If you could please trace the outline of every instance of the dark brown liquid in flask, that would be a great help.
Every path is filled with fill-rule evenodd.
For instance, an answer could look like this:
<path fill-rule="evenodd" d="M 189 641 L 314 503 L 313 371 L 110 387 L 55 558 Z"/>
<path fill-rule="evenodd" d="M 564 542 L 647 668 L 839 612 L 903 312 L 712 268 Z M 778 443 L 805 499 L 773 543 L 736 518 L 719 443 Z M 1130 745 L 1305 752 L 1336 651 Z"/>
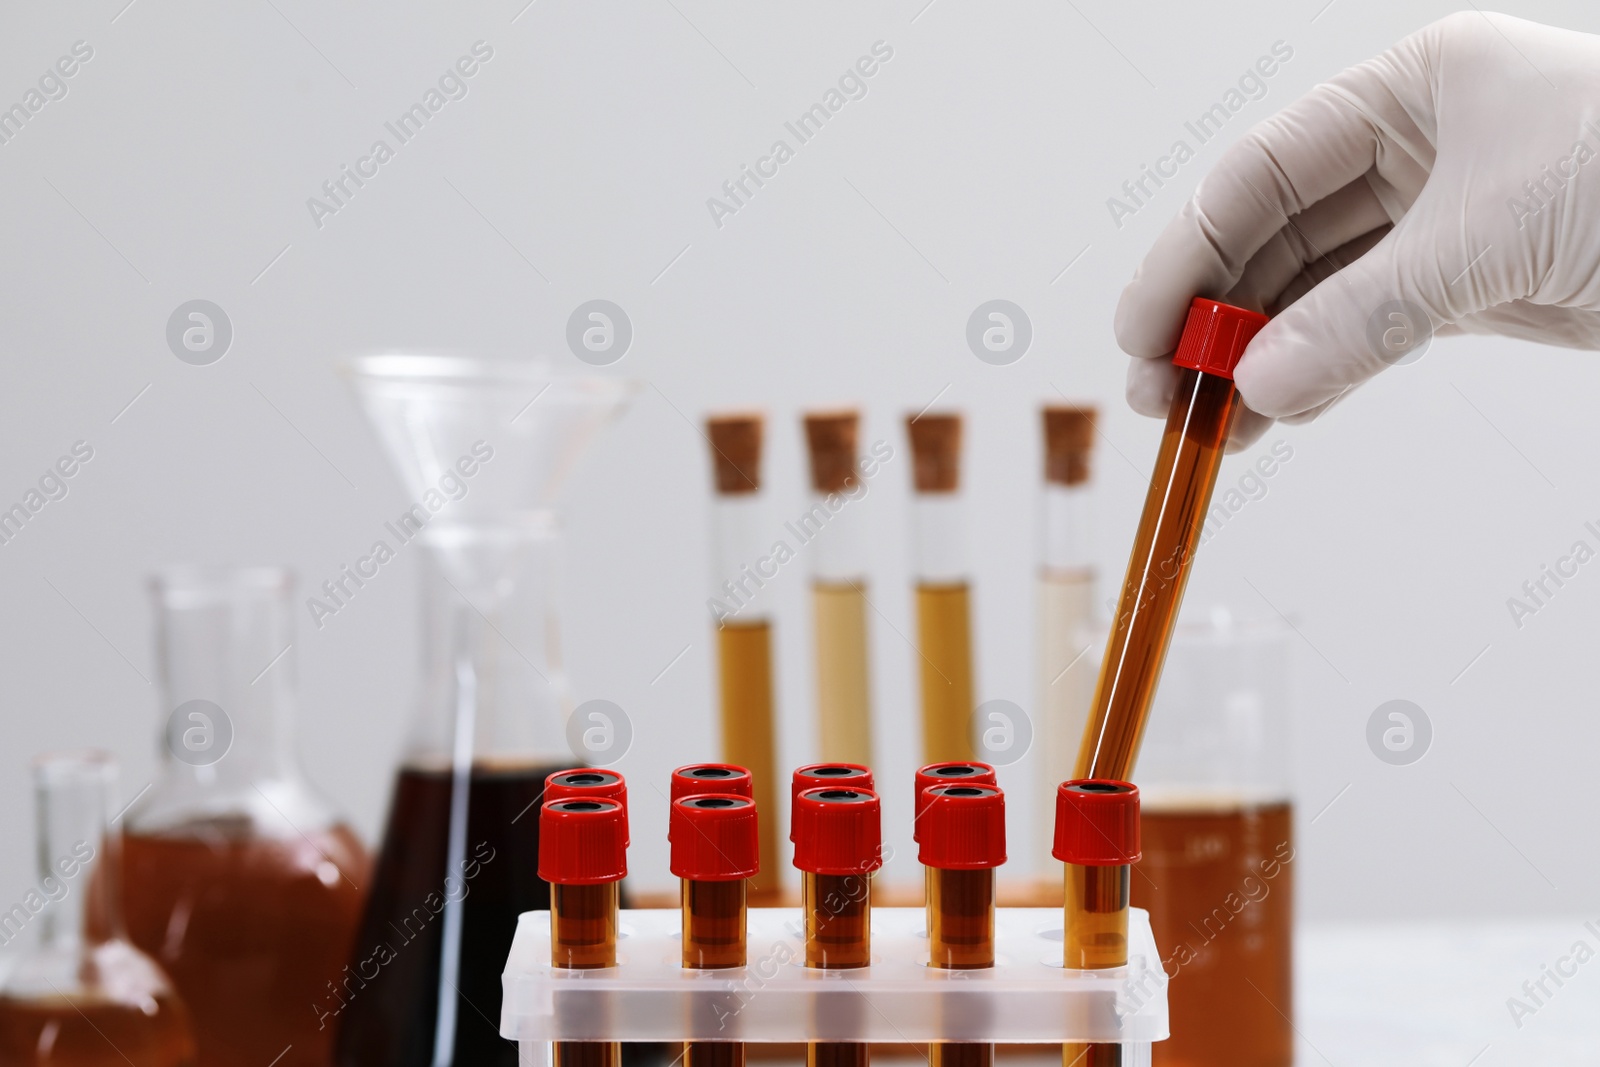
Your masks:
<path fill-rule="evenodd" d="M 349 969 L 333 989 L 325 989 L 316 1009 L 333 1013 L 338 1023 L 337 1063 L 349 1067 L 429 1067 L 438 1063 L 516 1066 L 517 1045 L 498 1036 L 501 1000 L 500 976 L 520 912 L 549 908 L 549 886 L 537 878 L 539 801 L 546 776 L 564 767 L 479 765 L 471 770 L 463 871 L 447 871 L 452 778 L 449 768 L 406 767 L 400 772 L 368 905 Z M 446 908 L 461 907 L 458 961 L 450 969 L 458 994 L 450 995 L 444 1010 L 454 1013 L 454 1041 L 442 1059 L 436 1056 L 445 956 Z"/>
<path fill-rule="evenodd" d="M 1170 1039 L 1154 1045 L 1153 1062 L 1161 1067 L 1286 1067 L 1293 1062 L 1292 995 L 1292 815 L 1288 802 L 1207 807 L 1147 808 L 1142 815 L 1143 857 L 1133 878 L 1132 904 L 1147 909 L 1169 981 Z"/>
<path fill-rule="evenodd" d="M 1122 780 L 1130 777 L 1181 604 L 1231 425 L 1240 405 L 1231 374 L 1233 363 L 1266 318 L 1199 298 L 1194 303 L 1175 362 L 1181 366 L 1188 352 L 1204 367 L 1216 358 L 1219 373 L 1204 373 L 1186 365 L 1180 372 L 1101 667 L 1094 703 L 1079 754 L 1074 776 Z"/>

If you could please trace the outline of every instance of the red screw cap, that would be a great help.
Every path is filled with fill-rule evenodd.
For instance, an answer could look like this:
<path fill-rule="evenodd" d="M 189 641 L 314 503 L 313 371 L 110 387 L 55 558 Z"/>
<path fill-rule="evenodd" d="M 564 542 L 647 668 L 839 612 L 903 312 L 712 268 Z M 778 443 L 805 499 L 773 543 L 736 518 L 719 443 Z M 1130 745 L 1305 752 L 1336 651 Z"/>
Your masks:
<path fill-rule="evenodd" d="M 877 870 L 882 866 L 880 801 L 876 794 L 866 789 L 828 787 L 805 790 L 795 800 L 793 827 L 795 840 L 794 866 L 804 871 L 827 875 L 861 874 Z"/>
<path fill-rule="evenodd" d="M 754 802 L 748 797 L 731 794 L 699 794 L 673 801 L 670 812 L 670 870 L 676 877 L 698 881 L 732 881 L 751 877 L 759 872 L 758 815 Z"/>
<path fill-rule="evenodd" d="M 925 791 L 934 786 L 950 784 L 977 784 L 998 785 L 994 768 L 987 763 L 975 762 L 945 762 L 926 765 L 916 772 L 914 786 L 914 807 L 913 842 L 920 842 L 920 837 L 923 813 L 926 807 Z"/>
<path fill-rule="evenodd" d="M 921 823 L 923 834 L 919 841 L 919 861 L 928 867 L 950 870 L 986 869 L 1001 866 L 1007 859 L 1004 793 L 995 785 L 961 783 L 931 786 L 919 798 L 925 805 Z"/>
<path fill-rule="evenodd" d="M 1173 362 L 1175 366 L 1194 369 L 1231 380 L 1236 366 L 1252 338 L 1270 321 L 1266 315 L 1196 296 L 1192 302 Z"/>
<path fill-rule="evenodd" d="M 1084 866 L 1119 866 L 1137 862 L 1141 857 L 1138 788 L 1130 783 L 1107 780 L 1083 779 L 1065 782 L 1058 786 L 1053 856 L 1063 862 Z"/>
<path fill-rule="evenodd" d="M 818 763 L 800 767 L 793 772 L 791 781 L 790 840 L 795 842 L 795 803 L 800 793 L 812 788 L 834 787 L 872 791 L 875 787 L 872 771 L 863 765 L 844 763 Z"/>
<path fill-rule="evenodd" d="M 593 885 L 619 880 L 626 875 L 627 814 L 623 805 L 614 799 L 581 797 L 546 801 L 540 809 L 538 877 L 547 882 L 566 885 Z"/>
<path fill-rule="evenodd" d="M 753 798 L 753 781 L 749 770 L 738 765 L 715 763 L 703 763 L 678 767 L 671 773 L 669 788 L 671 803 L 684 797 L 700 794 L 724 794 Z"/>
<path fill-rule="evenodd" d="M 546 776 L 542 802 L 561 799 L 576 798 L 592 799 L 597 797 L 617 800 L 626 809 L 628 801 L 625 780 L 621 774 L 611 770 L 595 768 L 573 768 L 552 773 Z"/>

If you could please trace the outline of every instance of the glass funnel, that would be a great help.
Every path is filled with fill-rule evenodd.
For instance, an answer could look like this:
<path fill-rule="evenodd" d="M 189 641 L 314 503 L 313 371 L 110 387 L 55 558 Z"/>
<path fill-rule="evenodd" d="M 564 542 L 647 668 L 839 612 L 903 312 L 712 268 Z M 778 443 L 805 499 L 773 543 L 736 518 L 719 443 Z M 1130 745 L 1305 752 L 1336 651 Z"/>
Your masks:
<path fill-rule="evenodd" d="M 331 1052 L 331 1025 L 314 1012 L 348 958 L 368 881 L 369 856 L 353 832 L 301 773 L 294 751 L 293 722 L 296 706 L 293 577 L 282 568 L 178 568 L 165 570 L 152 579 L 164 743 L 161 775 L 126 816 L 121 895 L 130 939 L 165 967 L 192 1013 L 202 1067 L 258 1067 L 277 1058 L 277 1067 L 324 1067 Z"/>
<path fill-rule="evenodd" d="M 554 499 L 585 445 L 623 409 L 637 387 L 624 379 L 558 376 L 538 364 L 385 354 L 351 361 L 343 370 L 415 502 L 390 526 L 428 549 L 422 561 L 422 638 L 417 710 L 394 791 L 372 892 L 350 968 L 363 981 L 340 1006 L 337 1062 L 350 1067 L 382 1065 L 516 1064 L 517 1047 L 499 1037 L 500 974 L 519 913 L 548 907 L 548 888 L 535 876 L 539 800 L 547 773 L 573 764 L 565 736 L 568 695 L 560 658 L 555 598 L 561 544 Z"/>
<path fill-rule="evenodd" d="M 41 756 L 34 763 L 38 834 L 36 886 L 0 922 L 0 941 L 9 942 L 36 925 L 38 943 L 18 960 L 0 985 L 0 1064 L 75 1067 L 118 1067 L 129 1062 L 150 1067 L 188 1067 L 197 1061 L 187 1010 L 158 965 L 124 937 L 117 893 L 120 853 L 112 809 L 116 772 L 109 755 L 87 752 Z"/>

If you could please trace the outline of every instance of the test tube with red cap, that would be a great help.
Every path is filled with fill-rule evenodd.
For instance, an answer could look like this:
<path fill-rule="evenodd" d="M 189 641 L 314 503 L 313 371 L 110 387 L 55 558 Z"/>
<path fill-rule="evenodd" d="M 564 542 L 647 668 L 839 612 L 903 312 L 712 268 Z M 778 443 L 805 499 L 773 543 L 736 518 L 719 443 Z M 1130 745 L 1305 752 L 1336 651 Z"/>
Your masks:
<path fill-rule="evenodd" d="M 693 969 L 745 967 L 747 952 L 747 880 L 760 872 L 758 814 L 754 800 L 742 795 L 701 793 L 673 800 L 670 813 L 670 870 L 681 879 L 682 967 Z M 742 1067 L 745 1061 L 744 1045 L 738 1042 L 688 1042 L 684 1052 L 689 1067 Z"/>
<path fill-rule="evenodd" d="M 627 807 L 627 789 L 624 777 L 619 772 L 600 768 L 572 768 L 553 772 L 546 776 L 541 804 L 554 800 L 575 798 L 582 799 L 606 798 L 615 800 L 622 805 L 626 815 Z"/>
<path fill-rule="evenodd" d="M 754 799 L 754 788 L 751 772 L 742 766 L 722 763 L 699 763 L 674 768 L 669 780 L 669 802 L 674 802 L 683 797 L 699 794 L 729 794 Z"/>
<path fill-rule="evenodd" d="M 878 795 L 866 789 L 833 786 L 805 790 L 796 797 L 792 829 L 795 843 L 793 865 L 802 871 L 802 908 L 805 920 L 805 966 L 814 968 L 853 969 L 870 965 L 871 873 L 882 867 L 881 809 Z M 807 1067 L 866 1067 L 870 1057 L 867 1043 L 820 1042 L 808 1044 Z"/>
<path fill-rule="evenodd" d="M 830 762 L 804 765 L 791 773 L 790 841 L 795 841 L 795 803 L 802 792 L 812 788 L 834 787 L 870 791 L 875 789 L 873 774 L 870 768 L 860 764 Z"/>
<path fill-rule="evenodd" d="M 619 883 L 626 874 L 627 815 L 624 806 L 614 798 L 581 796 L 545 801 L 541 808 L 538 876 L 550 884 L 551 967 L 566 969 L 592 969 L 615 967 L 619 917 Z M 619 1067 L 621 1046 L 615 1042 L 555 1042 L 554 1059 L 555 1067 Z"/>
<path fill-rule="evenodd" d="M 995 870 L 1006 861 L 1005 798 L 998 786 L 969 781 L 931 786 L 923 792 L 922 834 L 919 841 L 919 859 L 927 871 L 927 924 L 930 967 L 959 970 L 993 968 L 995 960 Z M 931 1047 L 931 1067 L 990 1067 L 993 1061 L 992 1044 L 935 1042 Z"/>
<path fill-rule="evenodd" d="M 997 785 L 995 769 L 990 764 L 973 761 L 933 763 L 923 766 L 916 771 L 914 781 L 914 802 L 913 841 L 920 843 L 922 818 L 927 805 L 925 790 L 941 785 L 964 784 Z"/>
<path fill-rule="evenodd" d="M 1071 969 L 1101 969 L 1125 966 L 1128 961 L 1128 915 L 1130 903 L 1131 865 L 1140 859 L 1139 792 L 1131 783 L 1109 780 L 1079 779 L 1062 783 L 1057 790 L 1054 856 L 1065 864 L 1064 967 Z M 1121 1067 L 1123 1060 L 1121 1044 L 1064 1044 L 1063 1067 Z"/>
<path fill-rule="evenodd" d="M 1232 423 L 1241 407 L 1232 373 L 1252 338 L 1269 321 L 1265 315 L 1198 297 L 1192 303 L 1173 361 L 1179 372 L 1160 447 L 1101 666 L 1096 692 L 1075 770 L 1077 777 L 1120 780 L 1130 777 L 1192 565 Z"/>

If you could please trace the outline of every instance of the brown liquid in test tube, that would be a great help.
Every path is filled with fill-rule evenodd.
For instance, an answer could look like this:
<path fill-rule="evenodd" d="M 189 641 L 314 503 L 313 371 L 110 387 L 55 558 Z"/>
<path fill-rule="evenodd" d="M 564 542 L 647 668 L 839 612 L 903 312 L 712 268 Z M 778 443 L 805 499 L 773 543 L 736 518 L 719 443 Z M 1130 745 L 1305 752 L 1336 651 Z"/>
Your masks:
<path fill-rule="evenodd" d="M 551 964 L 554 968 L 579 969 L 615 967 L 619 920 L 620 882 L 626 873 L 627 818 L 625 809 L 617 800 L 568 798 L 545 802 L 540 810 L 539 877 L 550 884 Z M 620 1043 L 600 1041 L 566 1041 L 554 1043 L 554 1067 L 619 1067 L 621 1060 Z"/>
<path fill-rule="evenodd" d="M 954 527 L 963 517 L 945 509 L 934 510 L 939 504 L 959 502 L 962 419 L 958 414 L 926 413 L 906 418 L 913 457 L 913 480 L 919 512 L 926 506 L 927 514 L 917 514 L 920 557 L 924 553 L 946 559 L 917 558 L 916 597 L 918 655 L 924 761 L 970 760 L 975 757 L 972 734 L 973 684 L 970 590 L 963 543 L 965 531 Z M 929 573 L 930 563 L 946 573 Z"/>
<path fill-rule="evenodd" d="M 872 762 L 870 683 L 867 628 L 868 610 L 865 576 L 859 569 L 862 560 L 841 560 L 842 571 L 814 574 L 812 588 L 816 665 L 816 687 L 821 755 L 824 759 L 868 764 Z M 860 476 L 856 468 L 859 415 L 853 411 L 806 414 L 804 421 L 814 494 L 822 498 L 859 492 Z M 846 530 L 819 531 L 824 538 L 848 534 Z M 811 549 L 814 563 L 819 547 Z"/>
<path fill-rule="evenodd" d="M 993 968 L 995 960 L 995 869 L 1006 861 L 1005 798 L 998 786 L 969 782 L 930 786 L 923 793 L 919 829 L 919 859 L 928 871 L 927 921 L 930 967 L 958 970 Z M 993 1044 L 980 1042 L 936 1042 L 931 1045 L 930 1067 L 990 1067 L 994 1058 Z"/>
<path fill-rule="evenodd" d="M 1231 426 L 1240 404 L 1231 373 L 1250 340 L 1267 322 L 1266 316 L 1201 298 L 1194 299 L 1174 361 L 1180 372 L 1105 652 L 1093 706 L 1078 757 L 1076 776 L 1123 780 L 1131 774 L 1177 617 Z"/>
<path fill-rule="evenodd" d="M 751 769 L 755 791 L 753 798 L 761 811 L 777 812 L 777 771 L 773 674 L 773 623 L 767 613 L 740 613 L 717 624 L 721 744 L 721 759 Z M 755 542 L 745 547 L 741 542 L 752 534 L 736 518 L 736 510 L 759 495 L 764 421 L 759 414 L 712 416 L 706 424 L 712 452 L 717 534 L 724 552 L 732 557 L 724 566 L 744 565 L 771 548 L 763 528 Z M 750 893 L 757 902 L 775 902 L 782 888 L 777 864 L 769 864 L 769 870 L 750 879 Z M 767 818 L 760 826 L 762 855 L 777 856 L 777 820 Z"/>
<path fill-rule="evenodd" d="M 802 870 L 802 908 L 805 919 L 805 966 L 814 968 L 853 969 L 870 965 L 871 873 L 882 866 L 880 802 L 876 794 L 864 789 L 819 788 L 806 790 L 795 799 L 793 825 L 795 843 L 794 866 Z M 869 1044 L 853 1042 L 814 1042 L 807 1045 L 807 1067 L 868 1067 Z"/>
<path fill-rule="evenodd" d="M 759 819 L 756 804 L 747 797 L 734 794 L 696 794 L 673 800 L 670 817 L 671 871 L 681 879 L 682 942 L 682 967 L 693 969 L 743 968 L 747 960 L 747 883 L 759 869 Z M 744 1067 L 746 1046 L 740 1041 L 691 1041 L 684 1047 L 686 1067 Z"/>
<path fill-rule="evenodd" d="M 1068 969 L 1093 970 L 1125 966 L 1128 962 L 1128 929 L 1131 865 L 1140 859 L 1138 788 L 1124 782 L 1096 780 L 1073 780 L 1058 787 L 1053 856 L 1065 864 L 1064 965 Z M 1063 1067 L 1121 1067 L 1127 1061 L 1121 1044 L 1067 1043 L 1063 1045 Z"/>

